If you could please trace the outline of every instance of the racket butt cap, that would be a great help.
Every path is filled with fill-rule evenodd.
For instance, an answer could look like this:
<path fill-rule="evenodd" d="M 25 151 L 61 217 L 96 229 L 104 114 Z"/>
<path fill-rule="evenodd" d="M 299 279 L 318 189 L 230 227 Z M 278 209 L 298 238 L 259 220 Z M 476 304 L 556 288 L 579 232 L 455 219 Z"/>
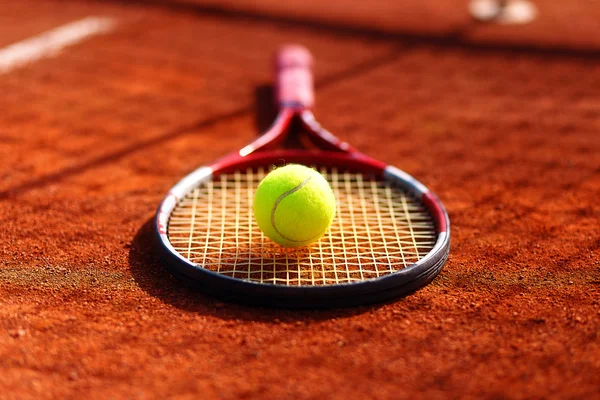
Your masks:
<path fill-rule="evenodd" d="M 295 67 L 312 69 L 313 63 L 313 57 L 309 50 L 305 46 L 297 44 L 288 44 L 281 47 L 277 53 L 275 63 L 276 69 Z"/>

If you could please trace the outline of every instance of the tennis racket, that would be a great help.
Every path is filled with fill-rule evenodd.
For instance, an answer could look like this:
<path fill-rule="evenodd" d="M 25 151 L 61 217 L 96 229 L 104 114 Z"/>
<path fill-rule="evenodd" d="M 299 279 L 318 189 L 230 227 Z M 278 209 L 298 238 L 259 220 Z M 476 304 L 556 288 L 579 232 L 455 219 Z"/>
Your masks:
<path fill-rule="evenodd" d="M 358 305 L 383 301 L 412 292 L 433 280 L 447 260 L 450 240 L 450 227 L 448 215 L 439 199 L 422 184 L 403 171 L 361 153 L 323 128 L 316 120 L 311 110 L 314 104 L 311 54 L 303 46 L 290 45 L 283 48 L 276 56 L 276 91 L 280 111 L 271 127 L 260 137 L 240 150 L 187 175 L 171 189 L 159 206 L 154 224 L 166 265 L 171 273 L 188 284 L 227 299 L 247 303 L 293 308 L 323 308 Z M 273 167 L 296 163 L 314 167 L 328 179 L 336 196 L 337 213 L 330 229 L 319 241 L 307 247 L 292 249 L 280 247 L 262 234 L 253 217 L 253 195 L 259 183 Z"/>

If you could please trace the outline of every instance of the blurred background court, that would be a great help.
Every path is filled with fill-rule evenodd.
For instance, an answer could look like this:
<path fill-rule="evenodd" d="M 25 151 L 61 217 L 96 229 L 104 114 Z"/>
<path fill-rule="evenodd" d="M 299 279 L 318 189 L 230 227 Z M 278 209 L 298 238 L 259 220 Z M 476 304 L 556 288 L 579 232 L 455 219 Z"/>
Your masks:
<path fill-rule="evenodd" d="M 600 4 L 594 0 L 534 0 L 539 15 L 530 24 L 514 25 L 474 21 L 465 0 L 345 1 L 157 1 L 0 0 L 0 315 L 0 399 L 45 398 L 263 398 L 273 399 L 432 398 L 594 398 L 600 394 Z M 265 309 L 225 303 L 185 287 L 166 272 L 156 256 L 150 221 L 163 195 L 184 173 L 246 144 L 267 126 L 274 111 L 270 91 L 273 53 L 284 43 L 302 43 L 313 52 L 316 62 L 316 115 L 327 128 L 362 151 L 417 176 L 443 200 L 453 225 L 450 262 L 430 285 L 408 297 L 377 306 L 316 312 Z M 39 56 L 20 64 L 14 46 L 81 20 L 83 29 L 102 28 L 61 49 L 45 52 L 42 39 Z"/>

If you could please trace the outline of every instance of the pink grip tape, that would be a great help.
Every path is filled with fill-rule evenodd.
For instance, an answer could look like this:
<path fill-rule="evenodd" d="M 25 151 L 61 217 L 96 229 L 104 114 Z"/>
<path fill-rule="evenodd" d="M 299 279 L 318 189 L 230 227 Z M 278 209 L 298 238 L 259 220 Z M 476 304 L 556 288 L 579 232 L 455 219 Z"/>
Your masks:
<path fill-rule="evenodd" d="M 277 55 L 276 62 L 277 86 L 277 99 L 281 108 L 311 109 L 314 104 L 312 66 L 313 59 L 311 54 L 305 47 L 298 45 L 289 45 L 283 47 Z"/>

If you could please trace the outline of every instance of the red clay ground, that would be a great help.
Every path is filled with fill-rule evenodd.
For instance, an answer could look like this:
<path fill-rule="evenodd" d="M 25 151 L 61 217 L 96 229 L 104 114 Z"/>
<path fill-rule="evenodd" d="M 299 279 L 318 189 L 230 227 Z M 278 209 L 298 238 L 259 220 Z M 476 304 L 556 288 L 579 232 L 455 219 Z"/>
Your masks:
<path fill-rule="evenodd" d="M 270 399 L 429 398 L 600 398 L 600 76 L 600 3 L 539 1 L 541 19 L 526 27 L 480 26 L 469 21 L 464 1 L 409 1 L 405 9 L 381 1 L 359 10 L 335 1 L 325 9 L 314 2 L 232 2 L 196 3 L 43 1 L 24 0 L 1 5 L 0 47 L 89 14 L 116 17 L 118 30 L 65 50 L 61 55 L 0 76 L 0 223 L 3 241 L 0 264 L 0 399 L 81 398 L 266 398 Z M 448 264 L 432 284 L 408 297 L 380 306 L 316 312 L 261 309 L 223 303 L 181 286 L 158 262 L 149 223 L 161 198 L 174 182 L 197 166 L 244 145 L 257 134 L 257 89 L 269 83 L 272 51 L 285 42 L 300 42 L 311 48 L 317 60 L 317 115 L 324 125 L 354 145 L 420 178 L 442 198 L 452 218 L 452 252 Z"/>

